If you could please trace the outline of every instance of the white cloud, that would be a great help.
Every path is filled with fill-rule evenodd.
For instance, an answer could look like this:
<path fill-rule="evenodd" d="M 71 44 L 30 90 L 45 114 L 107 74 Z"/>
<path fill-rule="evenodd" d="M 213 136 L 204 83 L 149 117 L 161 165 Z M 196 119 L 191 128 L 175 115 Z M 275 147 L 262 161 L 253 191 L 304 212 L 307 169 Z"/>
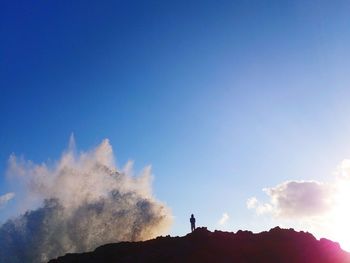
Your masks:
<path fill-rule="evenodd" d="M 336 172 L 335 170 L 335 175 L 340 178 L 343 179 L 349 179 L 350 177 L 350 159 L 344 159 L 337 167 Z"/>
<path fill-rule="evenodd" d="M 247 209 L 255 209 L 257 214 L 263 214 L 270 213 L 278 217 L 290 218 L 311 217 L 321 215 L 331 210 L 334 203 L 335 186 L 330 183 L 323 183 L 315 181 L 286 181 L 274 187 L 262 189 L 269 196 L 269 201 L 265 203 L 261 203 L 254 197 L 247 200 Z"/>
<path fill-rule="evenodd" d="M 330 182 L 308 181 L 304 180 L 298 181 L 287 181 L 277 185 L 276 186 L 263 189 L 269 198 L 267 202 L 261 202 L 255 196 L 248 199 L 246 204 L 248 209 L 254 209 L 257 214 L 271 214 L 278 217 L 291 218 L 313 217 L 323 215 L 332 211 L 337 205 L 339 208 L 339 202 L 344 202 L 350 190 L 350 159 L 344 159 L 336 168 L 334 174 L 334 180 Z"/>
<path fill-rule="evenodd" d="M 271 223 L 295 228 L 299 230 L 303 230 L 310 231 L 318 237 L 326 237 L 338 241 L 350 251 L 350 239 L 347 234 L 348 224 L 350 220 L 350 212 L 348 208 L 348 200 L 350 200 L 350 159 L 344 159 L 335 169 L 333 180 L 326 182 L 301 180 L 299 181 L 285 181 L 275 186 L 263 189 L 267 196 L 266 201 L 252 197 L 247 200 L 246 204 L 247 208 L 253 210 L 260 216 L 265 215 L 264 220 L 269 219 Z"/>
<path fill-rule="evenodd" d="M 258 201 L 256 197 L 252 197 L 248 199 L 246 203 L 248 209 L 255 209 L 256 213 L 259 215 L 267 213 L 271 213 L 273 211 L 273 207 L 272 205 L 268 203 L 264 203 L 264 204 Z"/>
<path fill-rule="evenodd" d="M 330 184 L 313 181 L 288 181 L 273 187 L 264 189 L 271 201 L 263 206 L 272 208 L 266 212 L 274 212 L 277 216 L 290 218 L 295 217 L 309 217 L 322 215 L 332 209 L 333 201 L 334 187 Z"/>
<path fill-rule="evenodd" d="M 11 192 L 0 196 L 0 208 L 7 204 L 10 200 L 14 198 L 15 194 Z"/>
<path fill-rule="evenodd" d="M 248 199 L 246 203 L 248 209 L 253 209 L 257 207 L 258 203 L 258 201 L 256 197 L 252 197 Z"/>
<path fill-rule="evenodd" d="M 229 219 L 229 216 L 226 212 L 222 214 L 222 216 L 218 222 L 218 224 L 222 226 L 226 224 Z"/>

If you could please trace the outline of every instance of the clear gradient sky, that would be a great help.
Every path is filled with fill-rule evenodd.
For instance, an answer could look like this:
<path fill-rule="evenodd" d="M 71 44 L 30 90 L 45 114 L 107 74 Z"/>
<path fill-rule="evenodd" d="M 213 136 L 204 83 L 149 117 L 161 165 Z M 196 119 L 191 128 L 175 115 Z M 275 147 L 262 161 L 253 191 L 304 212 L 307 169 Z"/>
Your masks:
<path fill-rule="evenodd" d="M 314 180 L 322 182 L 332 181 L 335 169 L 343 159 L 350 158 L 350 1 L 344 1 L 143 1 L 1 1 L 0 13 L 0 195 L 11 191 L 6 179 L 7 160 L 12 153 L 38 163 L 58 159 L 68 143 L 70 135 L 74 133 L 78 149 L 86 150 L 96 146 L 105 138 L 109 138 L 116 155 L 118 165 L 122 166 L 130 159 L 135 161 L 136 171 L 151 163 L 154 176 L 154 194 L 171 208 L 175 219 L 171 233 L 176 236 L 189 232 L 189 215 L 194 212 L 198 224 L 213 229 L 225 229 L 235 231 L 239 229 L 264 230 L 280 222 L 267 215 L 259 216 L 245 204 L 252 195 L 262 201 L 268 201 L 268 196 L 261 190 L 291 180 Z M 0 210 L 0 218 L 4 220 L 16 202 L 15 198 Z M 224 212 L 230 216 L 224 225 L 218 223 Z"/>

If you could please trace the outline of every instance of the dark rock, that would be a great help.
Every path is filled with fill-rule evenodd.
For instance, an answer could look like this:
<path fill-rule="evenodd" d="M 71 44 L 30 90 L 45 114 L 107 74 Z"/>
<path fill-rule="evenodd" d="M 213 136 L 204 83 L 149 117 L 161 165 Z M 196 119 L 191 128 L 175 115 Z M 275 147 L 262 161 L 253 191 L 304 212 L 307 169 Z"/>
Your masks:
<path fill-rule="evenodd" d="M 199 262 L 203 263 L 208 262 L 224 263 L 228 262 L 243 263 L 257 263 L 261 262 L 276 263 L 282 262 L 287 263 L 350 263 L 350 254 L 342 250 L 338 244 L 326 239 L 317 240 L 312 234 L 304 232 L 297 232 L 292 229 L 283 229 L 276 227 L 267 232 L 263 232 L 256 234 L 249 231 L 240 231 L 234 233 L 219 231 L 211 232 L 204 228 L 198 228 L 193 232 L 183 237 L 159 237 L 155 239 L 142 242 L 125 242 L 114 244 L 107 244 L 96 249 L 95 251 L 81 254 L 69 254 L 50 261 L 50 263 L 83 263 L 111 262 L 115 263 L 138 262 L 148 263 L 163 262 L 175 263 Z"/>

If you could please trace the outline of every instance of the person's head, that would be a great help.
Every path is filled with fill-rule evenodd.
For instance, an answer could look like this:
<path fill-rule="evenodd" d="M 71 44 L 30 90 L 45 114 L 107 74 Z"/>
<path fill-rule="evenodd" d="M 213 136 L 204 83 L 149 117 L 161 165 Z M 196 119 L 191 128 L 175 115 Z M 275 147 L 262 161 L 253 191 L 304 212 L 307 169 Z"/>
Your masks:
<path fill-rule="evenodd" d="M 192 213 L 191 215 L 192 219 L 194 216 Z"/>

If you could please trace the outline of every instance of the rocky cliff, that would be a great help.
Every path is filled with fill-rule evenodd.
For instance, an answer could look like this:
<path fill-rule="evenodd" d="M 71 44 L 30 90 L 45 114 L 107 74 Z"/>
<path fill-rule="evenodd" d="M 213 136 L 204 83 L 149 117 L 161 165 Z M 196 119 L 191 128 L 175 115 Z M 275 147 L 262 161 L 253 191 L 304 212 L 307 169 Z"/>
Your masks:
<path fill-rule="evenodd" d="M 267 232 L 263 232 L 256 234 L 249 231 L 239 231 L 235 233 L 223 232 L 219 231 L 211 232 L 204 228 L 198 228 L 194 232 L 182 237 L 172 237 L 168 236 L 142 242 L 124 242 L 113 244 L 107 244 L 98 248 L 92 252 L 77 254 L 69 254 L 50 261 L 50 263 L 75 263 L 82 262 L 86 263 L 109 262 L 117 263 L 124 262 L 211 262 L 219 263 L 234 262 L 255 263 L 262 262 L 275 263 L 273 262 L 290 263 L 302 262 L 309 263 L 343 263 L 350 262 L 350 254 L 344 251 L 340 248 L 339 244 L 325 239 L 317 240 L 312 234 L 304 232 L 297 232 L 292 229 L 283 229 L 276 227 Z"/>

